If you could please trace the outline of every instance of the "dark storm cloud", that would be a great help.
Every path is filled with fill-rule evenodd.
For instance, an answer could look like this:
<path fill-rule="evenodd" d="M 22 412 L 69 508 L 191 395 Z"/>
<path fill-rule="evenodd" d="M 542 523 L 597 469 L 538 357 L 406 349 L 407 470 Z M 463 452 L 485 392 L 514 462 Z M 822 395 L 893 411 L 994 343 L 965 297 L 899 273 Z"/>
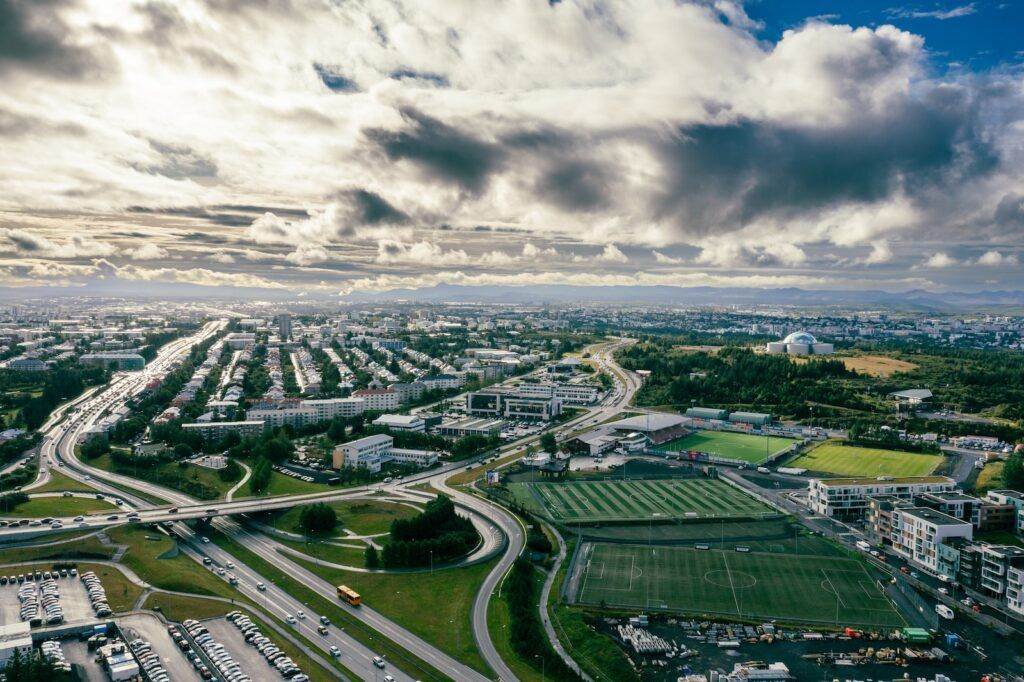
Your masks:
<path fill-rule="evenodd" d="M 355 92 L 359 91 L 359 87 L 357 83 L 343 74 L 338 67 L 334 67 L 314 62 L 313 65 L 314 70 L 325 87 L 334 92 Z"/>
<path fill-rule="evenodd" d="M 70 4 L 65 0 L 0 0 L 0 73 L 13 69 L 25 69 L 59 78 L 80 79 L 100 75 L 110 67 L 106 51 L 92 51 L 76 43 L 70 28 L 59 15 L 59 11 Z"/>
<path fill-rule="evenodd" d="M 815 129 L 748 121 L 726 126 L 703 125 L 681 128 L 673 140 L 655 139 L 651 143 L 663 166 L 664 185 L 652 208 L 654 218 L 675 220 L 691 233 L 707 233 L 722 229 L 736 229 L 763 216 L 797 216 L 849 202 L 873 202 L 891 197 L 900 187 L 912 197 L 991 172 L 999 162 L 995 150 L 976 130 L 974 107 L 957 92 L 936 90 L 921 102 L 910 102 L 879 117 L 867 115 L 853 125 Z"/>
<path fill-rule="evenodd" d="M 131 213 L 149 214 L 173 217 L 187 217 L 213 224 L 230 227 L 246 227 L 251 224 L 255 217 L 270 212 L 283 217 L 298 218 L 308 217 L 308 213 L 303 209 L 297 209 L 269 206 L 229 204 L 221 204 L 208 207 L 195 206 L 175 207 L 159 207 L 131 206 L 126 210 Z"/>
<path fill-rule="evenodd" d="M 610 202 L 610 191 L 614 175 L 603 164 L 585 159 L 566 159 L 552 162 L 535 183 L 535 190 L 540 198 L 566 211 L 590 211 L 607 208 Z"/>
<path fill-rule="evenodd" d="M 409 216 L 404 212 L 398 209 L 377 193 L 362 188 L 353 188 L 337 192 L 334 197 L 349 207 L 351 219 L 361 225 L 400 224 L 409 222 Z"/>
<path fill-rule="evenodd" d="M 430 72 L 419 71 L 412 69 L 403 68 L 392 71 L 388 76 L 395 80 L 402 80 L 423 81 L 438 87 L 448 87 L 450 83 L 447 77 L 441 74 Z"/>
<path fill-rule="evenodd" d="M 498 145 L 475 136 L 414 109 L 406 107 L 401 113 L 407 127 L 399 131 L 380 129 L 370 129 L 365 132 L 366 137 L 390 159 L 409 161 L 418 167 L 429 179 L 456 185 L 469 194 L 478 195 L 485 191 L 492 175 L 500 169 L 506 159 L 506 152 Z"/>
<path fill-rule="evenodd" d="M 1004 231 L 1017 233 L 1017 236 L 1024 236 L 1019 233 L 1024 232 L 1024 196 L 1015 194 L 1006 194 L 999 202 L 995 210 L 993 218 L 997 227 Z"/>
<path fill-rule="evenodd" d="M 212 178 L 217 176 L 218 168 L 216 164 L 212 159 L 197 152 L 187 145 L 178 145 L 160 142 L 156 140 L 148 140 L 150 147 L 161 156 L 160 163 L 150 164 L 130 164 L 132 168 L 148 174 L 159 175 L 174 179 L 199 178 Z"/>

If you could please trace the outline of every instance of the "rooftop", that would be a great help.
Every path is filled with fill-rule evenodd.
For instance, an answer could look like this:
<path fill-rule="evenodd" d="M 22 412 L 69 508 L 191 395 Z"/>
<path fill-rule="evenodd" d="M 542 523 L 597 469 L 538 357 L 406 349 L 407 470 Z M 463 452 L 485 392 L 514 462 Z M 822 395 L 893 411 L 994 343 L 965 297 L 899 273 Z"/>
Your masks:
<path fill-rule="evenodd" d="M 910 515 L 937 525 L 964 525 L 971 526 L 970 522 L 961 520 L 949 515 L 930 508 L 922 507 L 912 507 L 899 510 L 905 515 Z"/>
<path fill-rule="evenodd" d="M 943 483 L 954 484 L 953 479 L 943 476 L 919 476 L 917 477 L 856 477 L 840 478 L 818 479 L 821 484 L 828 486 L 873 485 L 899 485 L 914 484 Z"/>
<path fill-rule="evenodd" d="M 640 415 L 623 419 L 609 423 L 608 426 L 616 430 L 639 431 L 643 432 L 658 431 L 669 428 L 675 427 L 687 422 L 687 419 L 680 415 L 659 413 L 657 414 L 650 414 Z"/>

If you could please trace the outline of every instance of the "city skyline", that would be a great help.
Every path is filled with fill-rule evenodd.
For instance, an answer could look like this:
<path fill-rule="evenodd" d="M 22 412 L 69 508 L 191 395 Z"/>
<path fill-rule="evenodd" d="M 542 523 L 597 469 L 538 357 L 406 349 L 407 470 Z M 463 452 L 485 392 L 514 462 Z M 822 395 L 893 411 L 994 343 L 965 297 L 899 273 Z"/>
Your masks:
<path fill-rule="evenodd" d="M 91 0 L 0 1 L 0 182 L 0 287 L 175 293 L 192 285 L 324 296 L 437 286 L 691 286 L 907 291 L 1021 290 L 1024 228 L 1024 73 L 1009 28 L 1024 20 L 1020 6 L 998 2 L 866 2 L 836 15 L 819 2 L 698 2 L 334 3 L 293 0 L 130 3 L 116 6 Z"/>

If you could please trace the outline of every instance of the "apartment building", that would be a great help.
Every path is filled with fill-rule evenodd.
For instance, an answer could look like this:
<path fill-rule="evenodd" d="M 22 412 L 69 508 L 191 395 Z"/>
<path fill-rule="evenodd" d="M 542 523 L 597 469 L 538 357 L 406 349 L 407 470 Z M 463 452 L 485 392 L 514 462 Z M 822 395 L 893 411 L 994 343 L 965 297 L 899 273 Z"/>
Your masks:
<path fill-rule="evenodd" d="M 993 490 L 988 492 L 986 498 L 997 504 L 1005 504 L 1012 505 L 1016 510 L 1016 517 L 1015 526 L 1018 532 L 1024 532 L 1024 493 L 1013 490 L 1005 489 L 1001 490 Z"/>
<path fill-rule="evenodd" d="M 446 374 L 441 374 L 432 376 L 424 376 L 419 381 L 425 386 L 427 390 L 446 390 L 457 389 L 461 387 L 465 384 L 465 377 L 460 375 Z"/>
<path fill-rule="evenodd" d="M 230 433 L 238 433 L 241 437 L 258 436 L 264 429 L 266 424 L 261 420 L 253 421 L 200 422 L 182 425 L 182 430 L 199 433 L 206 440 L 218 441 Z"/>
<path fill-rule="evenodd" d="M 393 388 L 368 388 L 355 391 L 351 394 L 353 398 L 362 398 L 365 402 L 365 407 L 366 411 L 383 411 L 394 410 L 398 408 L 400 404 L 399 395 Z"/>
<path fill-rule="evenodd" d="M 903 477 L 810 479 L 808 486 L 808 508 L 816 514 L 846 520 L 863 518 L 868 509 L 870 496 L 890 496 L 897 499 L 912 502 L 915 495 L 933 492 L 946 492 L 954 490 L 955 486 L 953 479 L 942 476 L 926 476 L 922 477 Z"/>
<path fill-rule="evenodd" d="M 980 582 L 979 587 L 985 593 L 994 598 L 1007 600 L 1008 606 L 1011 597 L 1020 609 L 1021 593 L 1021 573 L 1024 569 L 1024 549 L 1015 546 L 997 545 L 990 545 L 980 542 L 981 564 Z"/>
<path fill-rule="evenodd" d="M 278 428 L 285 425 L 300 426 L 328 421 L 336 417 L 348 418 L 361 414 L 368 409 L 364 400 L 357 398 L 342 398 L 311 400 L 298 400 L 294 399 L 256 404 L 246 412 L 246 421 L 264 421 L 266 428 Z"/>
<path fill-rule="evenodd" d="M 893 550 L 908 561 L 920 566 L 933 573 L 939 573 L 939 554 L 938 547 L 946 540 L 959 537 L 971 541 L 973 534 L 973 527 L 971 523 L 927 507 L 908 507 L 893 509 L 892 520 L 891 541 Z"/>

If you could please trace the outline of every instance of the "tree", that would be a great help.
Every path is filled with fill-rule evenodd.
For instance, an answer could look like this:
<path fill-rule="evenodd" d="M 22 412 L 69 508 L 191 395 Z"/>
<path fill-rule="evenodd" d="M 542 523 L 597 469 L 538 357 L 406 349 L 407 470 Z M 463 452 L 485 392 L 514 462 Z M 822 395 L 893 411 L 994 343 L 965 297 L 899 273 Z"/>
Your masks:
<path fill-rule="evenodd" d="M 372 545 L 368 545 L 365 551 L 365 566 L 370 569 L 379 569 L 380 561 L 378 550 Z"/>
<path fill-rule="evenodd" d="M 51 682 L 68 679 L 68 674 L 55 668 L 52 661 L 42 656 L 41 651 L 35 650 L 28 654 L 22 654 L 17 648 L 2 670 L 5 682 Z"/>
<path fill-rule="evenodd" d="M 345 439 L 345 429 L 346 429 L 344 420 L 336 417 L 337 418 L 332 419 L 326 433 L 327 437 L 331 439 L 335 443 L 339 443 Z"/>
<path fill-rule="evenodd" d="M 186 443 L 179 443 L 174 446 L 174 454 L 177 459 L 189 459 L 195 454 L 193 448 Z"/>
<path fill-rule="evenodd" d="M 300 526 L 306 535 L 325 535 L 333 531 L 338 522 L 337 514 L 334 508 L 325 503 L 318 503 L 305 506 L 300 510 Z"/>
<path fill-rule="evenodd" d="M 249 480 L 249 487 L 251 492 L 256 495 L 262 494 L 268 487 L 273 470 L 271 462 L 263 456 L 257 460 L 252 469 L 252 473 Z"/>
<path fill-rule="evenodd" d="M 110 445 L 106 436 L 102 435 L 96 435 L 87 440 L 81 447 L 81 454 L 86 459 L 92 459 L 100 456 L 110 451 Z"/>
<path fill-rule="evenodd" d="M 226 466 L 218 471 L 218 476 L 222 482 L 233 482 L 238 480 L 243 474 L 241 467 L 235 459 L 228 457 Z"/>
<path fill-rule="evenodd" d="M 1004 466 L 1002 477 L 1004 487 L 1015 490 L 1024 491 L 1024 454 L 1016 453 L 1009 457 Z"/>
<path fill-rule="evenodd" d="M 558 452 L 558 445 L 554 433 L 549 431 L 542 434 L 540 438 L 540 444 L 542 449 L 546 452 L 553 455 Z"/>

